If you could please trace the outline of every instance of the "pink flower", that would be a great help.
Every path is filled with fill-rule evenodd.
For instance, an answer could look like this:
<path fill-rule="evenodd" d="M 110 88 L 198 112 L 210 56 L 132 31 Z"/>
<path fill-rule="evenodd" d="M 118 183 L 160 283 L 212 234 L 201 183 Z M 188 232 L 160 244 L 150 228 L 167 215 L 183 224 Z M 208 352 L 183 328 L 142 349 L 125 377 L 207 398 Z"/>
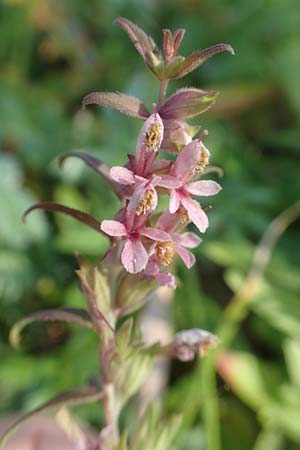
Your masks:
<path fill-rule="evenodd" d="M 197 235 L 191 232 L 180 233 L 175 231 L 175 229 L 178 224 L 178 217 L 174 214 L 169 213 L 169 211 L 164 211 L 160 217 L 157 223 L 157 227 L 166 231 L 170 235 L 173 245 L 171 245 L 171 242 L 167 243 L 163 243 L 159 242 L 156 246 L 156 252 L 158 259 L 161 259 L 161 263 L 164 264 L 164 261 L 169 264 L 173 258 L 174 254 L 177 253 L 185 264 L 187 268 L 191 268 L 195 262 L 195 256 L 185 248 L 196 248 L 202 241 Z M 171 250 L 173 247 L 173 253 Z"/>
<path fill-rule="evenodd" d="M 155 210 L 157 205 L 157 193 L 155 189 L 156 186 L 162 187 L 168 189 L 172 189 L 180 186 L 180 183 L 173 177 L 166 175 L 154 176 L 153 178 L 149 179 L 136 175 L 130 170 L 125 167 L 115 166 L 110 169 L 110 175 L 112 179 L 122 185 L 131 186 L 135 189 L 130 194 L 131 197 L 128 206 L 128 211 L 135 211 L 136 215 L 146 214 Z"/>
<path fill-rule="evenodd" d="M 202 152 L 203 146 L 202 142 L 197 141 L 193 141 L 182 149 L 177 158 L 171 170 L 171 175 L 180 183 L 180 187 L 171 190 L 169 209 L 170 213 L 174 214 L 178 209 L 181 204 L 187 212 L 190 221 L 191 221 L 196 225 L 200 232 L 204 233 L 208 226 L 208 219 L 198 202 L 192 199 L 190 195 L 203 196 L 208 196 L 217 194 L 222 188 L 218 183 L 210 180 L 202 180 L 190 183 L 189 180 L 197 174 L 197 168 L 202 159 Z"/>
<path fill-rule="evenodd" d="M 154 241 L 158 241 L 169 240 L 170 238 L 169 234 L 162 230 L 155 228 L 141 226 L 138 229 L 132 230 L 128 225 L 115 220 L 104 220 L 101 224 L 101 230 L 107 234 L 107 235 L 119 238 L 126 240 L 125 241 L 121 256 L 121 261 L 126 270 L 131 273 L 138 273 L 145 269 L 148 261 L 148 253 L 141 241 L 141 236 L 144 236 Z"/>

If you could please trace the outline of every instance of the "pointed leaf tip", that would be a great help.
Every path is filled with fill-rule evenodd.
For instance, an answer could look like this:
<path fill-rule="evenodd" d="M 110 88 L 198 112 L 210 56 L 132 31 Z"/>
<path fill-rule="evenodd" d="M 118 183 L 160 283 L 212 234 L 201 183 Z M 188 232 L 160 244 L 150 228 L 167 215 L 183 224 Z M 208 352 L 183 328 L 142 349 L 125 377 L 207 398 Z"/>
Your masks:
<path fill-rule="evenodd" d="M 100 227 L 101 223 L 96 219 L 88 214 L 73 208 L 68 207 L 54 202 L 40 202 L 42 203 L 37 203 L 28 208 L 24 213 L 22 217 L 24 223 L 25 222 L 27 215 L 32 211 L 36 209 L 41 209 L 49 211 L 57 212 L 61 212 L 72 217 L 77 220 L 89 226 L 97 231 L 102 233 Z"/>
<path fill-rule="evenodd" d="M 203 50 L 194 52 L 190 55 L 186 57 L 184 63 L 178 67 L 178 70 L 171 75 L 173 76 L 169 78 L 177 79 L 181 78 L 196 69 L 199 65 L 203 64 L 206 60 L 212 56 L 216 55 L 218 53 L 226 51 L 232 55 L 236 54 L 235 53 L 231 45 L 227 44 L 217 44 L 213 46 Z"/>

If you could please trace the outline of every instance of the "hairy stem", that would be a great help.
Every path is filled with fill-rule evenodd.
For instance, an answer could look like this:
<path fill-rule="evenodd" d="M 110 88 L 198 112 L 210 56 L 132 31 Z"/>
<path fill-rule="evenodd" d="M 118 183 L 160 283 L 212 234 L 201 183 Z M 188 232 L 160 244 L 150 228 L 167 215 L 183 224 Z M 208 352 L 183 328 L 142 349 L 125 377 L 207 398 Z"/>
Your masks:
<path fill-rule="evenodd" d="M 168 85 L 168 81 L 170 80 L 161 80 L 160 85 L 158 100 L 158 107 L 160 107 L 164 101 L 164 100 L 166 93 Z"/>

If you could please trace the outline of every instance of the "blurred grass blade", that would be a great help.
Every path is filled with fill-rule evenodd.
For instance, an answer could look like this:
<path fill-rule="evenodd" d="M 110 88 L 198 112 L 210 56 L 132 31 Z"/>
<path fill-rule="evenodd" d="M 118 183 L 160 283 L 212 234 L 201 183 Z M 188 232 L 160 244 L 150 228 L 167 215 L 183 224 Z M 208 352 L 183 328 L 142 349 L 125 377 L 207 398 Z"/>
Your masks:
<path fill-rule="evenodd" d="M 258 437 L 254 445 L 253 450 L 282 450 L 283 448 L 284 440 L 282 435 L 279 430 L 269 429 L 263 429 L 258 436 Z"/>
<path fill-rule="evenodd" d="M 87 387 L 82 389 L 74 390 L 67 391 L 59 394 L 49 401 L 45 403 L 33 410 L 27 413 L 22 416 L 9 427 L 2 436 L 0 440 L 0 450 L 1 450 L 9 438 L 18 428 L 21 425 L 26 421 L 38 414 L 49 410 L 56 407 L 60 407 L 64 405 L 75 405 L 93 402 L 98 400 L 102 397 L 102 393 L 91 387 Z"/>
<path fill-rule="evenodd" d="M 11 329 L 9 338 L 11 345 L 15 348 L 19 349 L 20 347 L 21 334 L 24 328 L 28 325 L 33 322 L 40 321 L 63 321 L 76 323 L 87 328 L 95 329 L 90 316 L 89 316 L 88 312 L 83 309 L 71 308 L 63 308 L 59 309 L 55 309 L 39 311 L 32 314 L 22 319 L 15 324 Z"/>

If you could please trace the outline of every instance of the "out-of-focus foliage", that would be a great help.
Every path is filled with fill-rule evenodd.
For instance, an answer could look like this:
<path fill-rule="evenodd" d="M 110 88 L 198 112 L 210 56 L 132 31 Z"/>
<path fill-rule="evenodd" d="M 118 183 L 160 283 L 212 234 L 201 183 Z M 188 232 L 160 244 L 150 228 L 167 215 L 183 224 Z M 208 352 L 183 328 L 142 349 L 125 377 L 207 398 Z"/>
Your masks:
<path fill-rule="evenodd" d="M 161 42 L 161 28 L 187 28 L 187 33 L 182 45 L 183 54 L 221 42 L 231 43 L 237 56 L 219 55 L 207 62 L 185 81 L 172 82 L 172 90 L 187 84 L 221 91 L 216 105 L 202 117 L 202 126 L 211 131 L 206 142 L 212 154 L 212 163 L 224 168 L 223 191 L 213 202 L 213 208 L 209 213 L 211 225 L 197 254 L 198 265 L 191 271 L 178 267 L 179 286 L 173 304 L 173 317 L 176 330 L 198 327 L 214 331 L 223 318 L 223 309 L 247 272 L 257 242 L 272 219 L 300 197 L 300 132 L 299 124 L 300 102 L 300 4 L 298 0 L 174 0 L 170 1 L 122 0 L 59 0 L 5 0 L 0 5 L 0 146 L 0 234 L 1 356 L 0 413 L 4 414 L 33 407 L 64 389 L 84 384 L 91 373 L 98 373 L 94 337 L 87 331 L 56 324 L 32 326 L 25 333 L 24 352 L 14 352 L 7 343 L 8 330 L 16 320 L 33 311 L 56 306 L 82 306 L 83 301 L 74 275 L 76 251 L 96 260 L 105 250 L 107 244 L 102 236 L 61 215 L 47 216 L 36 211 L 23 226 L 20 215 L 35 200 L 54 200 L 91 213 L 100 219 L 111 217 L 116 209 L 116 202 L 101 180 L 78 161 L 70 158 L 60 171 L 55 157 L 68 150 L 87 150 L 110 164 L 123 164 L 125 154 L 132 151 L 140 123 L 113 111 L 92 107 L 83 112 L 80 107 L 82 97 L 91 91 L 118 90 L 140 97 L 150 108 L 159 86 L 121 30 L 111 24 L 120 14 L 129 17 Z M 223 450 L 295 450 L 299 448 L 300 398 L 300 279 L 299 275 L 300 255 L 299 223 L 295 223 L 281 239 L 265 274 L 263 287 L 230 350 L 220 360 L 219 397 Z M 177 449 L 205 449 L 205 431 L 201 418 L 204 385 L 200 385 L 201 366 L 180 364 L 173 366 L 166 406 L 173 414 L 184 409 L 186 416 L 177 441 Z M 83 416 L 99 427 L 101 418 L 95 406 L 80 408 Z"/>

